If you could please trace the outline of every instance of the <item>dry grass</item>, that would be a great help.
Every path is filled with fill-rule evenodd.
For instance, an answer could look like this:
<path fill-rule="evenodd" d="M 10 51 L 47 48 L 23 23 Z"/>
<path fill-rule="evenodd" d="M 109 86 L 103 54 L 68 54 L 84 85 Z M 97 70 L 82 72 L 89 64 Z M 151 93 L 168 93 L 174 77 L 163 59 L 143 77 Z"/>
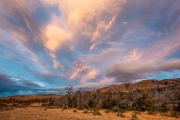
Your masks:
<path fill-rule="evenodd" d="M 83 111 L 84 110 L 76 110 L 78 111 L 74 113 L 73 110 L 75 109 L 70 109 L 62 111 L 61 109 L 47 109 L 46 111 L 40 107 L 28 107 L 26 108 L 16 108 L 13 110 L 8 111 L 4 111 L 0 112 L 0 120 L 59 120 L 70 120 L 68 119 L 75 120 L 130 120 L 132 117 L 132 112 L 126 112 L 124 113 L 125 117 L 122 118 L 117 116 L 117 113 L 111 113 L 113 112 L 106 113 L 106 111 L 104 110 L 100 110 L 101 116 L 95 116 L 91 113 L 84 114 Z M 139 114 L 136 116 L 140 119 L 138 120 L 177 120 L 179 119 L 163 116 L 158 115 L 152 116 L 154 115 L 148 115 L 148 113 L 141 113 L 143 114 Z"/>

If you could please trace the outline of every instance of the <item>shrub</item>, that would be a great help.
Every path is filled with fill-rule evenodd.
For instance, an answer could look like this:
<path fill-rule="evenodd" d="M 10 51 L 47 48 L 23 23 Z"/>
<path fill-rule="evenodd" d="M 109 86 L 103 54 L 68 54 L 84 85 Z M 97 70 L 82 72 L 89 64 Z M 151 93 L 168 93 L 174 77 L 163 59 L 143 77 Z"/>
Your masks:
<path fill-rule="evenodd" d="M 77 106 L 76 108 L 79 110 L 83 110 L 83 106 Z"/>
<path fill-rule="evenodd" d="M 121 110 L 119 107 L 115 106 L 112 108 L 113 113 L 114 112 L 122 111 Z"/>
<path fill-rule="evenodd" d="M 119 117 L 124 117 L 126 116 L 122 113 L 124 112 L 119 111 L 117 115 Z"/>
<path fill-rule="evenodd" d="M 47 109 L 58 109 L 58 107 L 54 106 L 48 106 Z"/>
<path fill-rule="evenodd" d="M 178 118 L 179 116 L 179 112 L 172 110 L 169 111 L 169 116 L 172 117 Z"/>
<path fill-rule="evenodd" d="M 77 112 L 77 110 L 73 110 L 73 112 Z"/>
<path fill-rule="evenodd" d="M 94 108 L 93 111 L 93 115 L 98 116 L 102 115 L 97 108 Z"/>
<path fill-rule="evenodd" d="M 30 102 L 25 102 L 24 105 L 27 106 L 31 104 Z"/>
<path fill-rule="evenodd" d="M 83 109 L 83 113 L 88 113 L 88 110 L 87 109 Z"/>
<path fill-rule="evenodd" d="M 8 111 L 14 109 L 13 107 L 5 107 L 4 110 Z"/>
<path fill-rule="evenodd" d="M 0 102 L 0 107 L 4 107 L 8 105 L 7 104 L 1 103 Z"/>
<path fill-rule="evenodd" d="M 109 110 L 105 110 L 105 113 L 109 113 L 111 111 Z"/>
<path fill-rule="evenodd" d="M 64 105 L 62 105 L 63 110 L 64 109 L 66 109 L 68 108 Z"/>
<path fill-rule="evenodd" d="M 162 112 L 161 110 L 160 115 L 164 116 L 168 116 L 170 115 L 166 112 Z"/>
<path fill-rule="evenodd" d="M 156 110 L 149 110 L 148 113 L 150 115 L 155 115 L 159 112 Z"/>
<path fill-rule="evenodd" d="M 17 107 L 20 106 L 16 103 L 12 104 L 13 107 Z"/>
<path fill-rule="evenodd" d="M 136 111 L 132 113 L 132 116 L 131 120 L 138 120 L 137 113 Z"/>
<path fill-rule="evenodd" d="M 49 106 L 49 103 L 45 102 L 44 102 L 40 105 L 43 106 Z"/>

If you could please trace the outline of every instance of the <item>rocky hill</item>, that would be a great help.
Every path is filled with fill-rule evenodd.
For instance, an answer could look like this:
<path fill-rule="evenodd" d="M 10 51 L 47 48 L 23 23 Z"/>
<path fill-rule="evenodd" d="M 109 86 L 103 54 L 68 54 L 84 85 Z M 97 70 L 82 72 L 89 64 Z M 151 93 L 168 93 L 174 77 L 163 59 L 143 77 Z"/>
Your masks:
<path fill-rule="evenodd" d="M 117 91 L 126 92 L 133 91 L 138 89 L 139 90 L 149 89 L 154 88 L 161 87 L 159 88 L 165 87 L 177 85 L 180 85 L 180 78 L 175 78 L 177 79 L 167 79 L 159 81 L 157 80 L 145 80 L 135 83 L 129 83 L 114 85 L 108 86 L 97 90 L 95 91 L 104 92 L 110 91 L 113 92 L 119 92 Z"/>

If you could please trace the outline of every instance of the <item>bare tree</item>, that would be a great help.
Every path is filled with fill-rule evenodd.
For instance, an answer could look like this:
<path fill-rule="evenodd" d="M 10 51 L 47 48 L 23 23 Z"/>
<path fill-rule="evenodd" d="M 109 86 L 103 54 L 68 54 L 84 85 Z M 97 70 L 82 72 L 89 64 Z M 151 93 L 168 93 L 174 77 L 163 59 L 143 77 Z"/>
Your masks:
<path fill-rule="evenodd" d="M 66 103 L 66 109 L 70 108 L 69 107 L 69 103 L 71 98 L 72 93 L 73 95 L 74 90 L 72 86 L 71 87 L 67 87 L 65 88 L 66 94 L 66 101 L 65 99 Z"/>
<path fill-rule="evenodd" d="M 66 94 L 71 94 L 75 91 L 74 90 L 72 86 L 71 87 L 67 87 L 65 88 Z"/>

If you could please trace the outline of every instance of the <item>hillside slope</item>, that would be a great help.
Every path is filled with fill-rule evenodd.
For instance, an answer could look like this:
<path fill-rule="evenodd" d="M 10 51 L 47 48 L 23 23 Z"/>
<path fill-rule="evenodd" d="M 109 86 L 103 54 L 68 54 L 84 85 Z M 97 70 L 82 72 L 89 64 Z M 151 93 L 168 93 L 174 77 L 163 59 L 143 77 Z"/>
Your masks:
<path fill-rule="evenodd" d="M 135 83 L 129 83 L 113 85 L 105 87 L 92 91 L 89 91 L 93 93 L 94 93 L 98 91 L 99 92 L 117 92 L 121 91 L 122 92 L 126 92 L 133 91 L 138 89 L 139 90 L 144 90 L 145 88 L 149 89 L 151 88 L 155 88 L 159 87 L 159 88 L 171 86 L 178 85 L 180 85 L 180 78 L 175 78 L 177 79 L 167 79 L 159 81 L 157 80 L 145 80 Z M 10 99 L 23 100 L 27 100 L 42 99 L 55 98 L 59 98 L 63 95 L 51 94 L 40 94 L 38 95 L 27 95 L 13 96 L 2 98 L 0 98 L 0 100 L 5 99 Z"/>
<path fill-rule="evenodd" d="M 95 91 L 104 92 L 110 91 L 113 92 L 117 92 L 119 91 L 124 92 L 133 91 L 138 89 L 140 90 L 144 90 L 145 88 L 150 89 L 150 88 L 165 87 L 176 85 L 180 85 L 180 78 L 175 78 L 177 79 L 167 79 L 159 81 L 157 80 L 145 80 L 135 83 L 121 84 L 108 86 L 103 88 L 101 88 Z"/>

